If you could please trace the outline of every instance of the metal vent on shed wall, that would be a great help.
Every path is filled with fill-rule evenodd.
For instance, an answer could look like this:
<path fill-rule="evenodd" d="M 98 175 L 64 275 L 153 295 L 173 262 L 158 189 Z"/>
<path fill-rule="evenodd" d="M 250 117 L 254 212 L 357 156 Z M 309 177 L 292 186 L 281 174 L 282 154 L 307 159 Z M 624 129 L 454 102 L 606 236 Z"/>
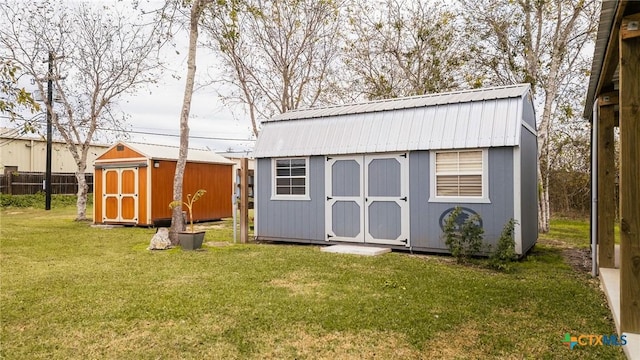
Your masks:
<path fill-rule="evenodd" d="M 117 151 L 124 151 L 124 145 L 117 145 L 116 148 Z"/>

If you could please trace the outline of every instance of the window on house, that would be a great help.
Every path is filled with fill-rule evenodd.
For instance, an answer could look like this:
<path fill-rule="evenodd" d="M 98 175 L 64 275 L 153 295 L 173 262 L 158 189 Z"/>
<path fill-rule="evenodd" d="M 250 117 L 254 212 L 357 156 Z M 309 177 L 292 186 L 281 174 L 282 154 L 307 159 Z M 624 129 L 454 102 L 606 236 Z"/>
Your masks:
<path fill-rule="evenodd" d="M 308 175 L 306 158 L 289 158 L 285 159 L 276 159 L 274 172 L 275 176 L 274 186 L 274 195 L 277 197 L 307 196 Z"/>
<path fill-rule="evenodd" d="M 436 185 L 432 189 L 432 198 L 435 191 L 435 198 L 475 198 L 482 199 L 487 198 L 486 172 L 487 166 L 486 161 L 486 150 L 474 150 L 470 151 L 444 151 L 435 153 L 435 161 L 432 163 L 435 167 L 435 175 L 432 179 Z"/>

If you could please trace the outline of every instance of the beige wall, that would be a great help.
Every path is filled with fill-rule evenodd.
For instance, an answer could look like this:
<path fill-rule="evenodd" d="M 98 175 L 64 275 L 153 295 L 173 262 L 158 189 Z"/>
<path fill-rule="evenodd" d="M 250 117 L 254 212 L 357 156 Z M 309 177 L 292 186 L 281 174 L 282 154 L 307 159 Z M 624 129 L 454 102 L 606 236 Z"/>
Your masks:
<path fill-rule="evenodd" d="M 46 141 L 37 139 L 11 138 L 3 138 L 0 138 L 0 157 L 0 173 L 4 173 L 5 166 L 17 166 L 19 171 L 25 171 L 44 172 L 46 169 Z M 75 161 L 65 144 L 54 142 L 52 145 L 52 172 L 74 173 L 77 169 Z M 92 145 L 87 156 L 87 172 L 93 172 L 93 161 L 109 147 L 105 145 Z"/>

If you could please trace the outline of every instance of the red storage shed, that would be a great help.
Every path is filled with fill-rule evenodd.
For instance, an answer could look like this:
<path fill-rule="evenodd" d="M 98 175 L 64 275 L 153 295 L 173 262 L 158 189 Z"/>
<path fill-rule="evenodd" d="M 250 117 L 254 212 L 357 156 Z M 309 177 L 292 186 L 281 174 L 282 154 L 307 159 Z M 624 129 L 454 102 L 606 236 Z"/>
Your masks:
<path fill-rule="evenodd" d="M 152 226 L 167 222 L 171 217 L 170 203 L 172 199 L 174 175 L 179 151 L 179 147 L 119 142 L 98 157 L 94 163 L 94 209 L 93 218 L 95 224 L 116 224 Z M 208 193 L 193 207 L 194 221 L 214 220 L 232 216 L 232 179 L 233 162 L 211 151 L 193 149 L 189 149 L 183 184 L 183 200 L 189 194 L 193 194 L 199 189 L 205 189 Z"/>

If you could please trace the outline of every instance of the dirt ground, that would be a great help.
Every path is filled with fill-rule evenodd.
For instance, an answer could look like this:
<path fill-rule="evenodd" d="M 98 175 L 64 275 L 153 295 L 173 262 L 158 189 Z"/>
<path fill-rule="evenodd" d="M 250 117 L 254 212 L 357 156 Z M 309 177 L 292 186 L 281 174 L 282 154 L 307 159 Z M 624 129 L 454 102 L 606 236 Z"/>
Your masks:
<path fill-rule="evenodd" d="M 563 257 L 568 264 L 576 271 L 586 273 L 590 273 L 592 269 L 592 262 L 591 258 L 590 249 L 583 249 L 571 247 L 560 241 L 552 240 L 539 240 L 538 242 L 542 244 L 547 244 L 554 247 L 560 248 Z"/>
<path fill-rule="evenodd" d="M 562 253 L 566 261 L 577 271 L 581 272 L 590 273 L 592 269 L 592 262 L 590 253 L 589 249 L 581 249 L 572 248 L 568 249 L 564 249 Z"/>

